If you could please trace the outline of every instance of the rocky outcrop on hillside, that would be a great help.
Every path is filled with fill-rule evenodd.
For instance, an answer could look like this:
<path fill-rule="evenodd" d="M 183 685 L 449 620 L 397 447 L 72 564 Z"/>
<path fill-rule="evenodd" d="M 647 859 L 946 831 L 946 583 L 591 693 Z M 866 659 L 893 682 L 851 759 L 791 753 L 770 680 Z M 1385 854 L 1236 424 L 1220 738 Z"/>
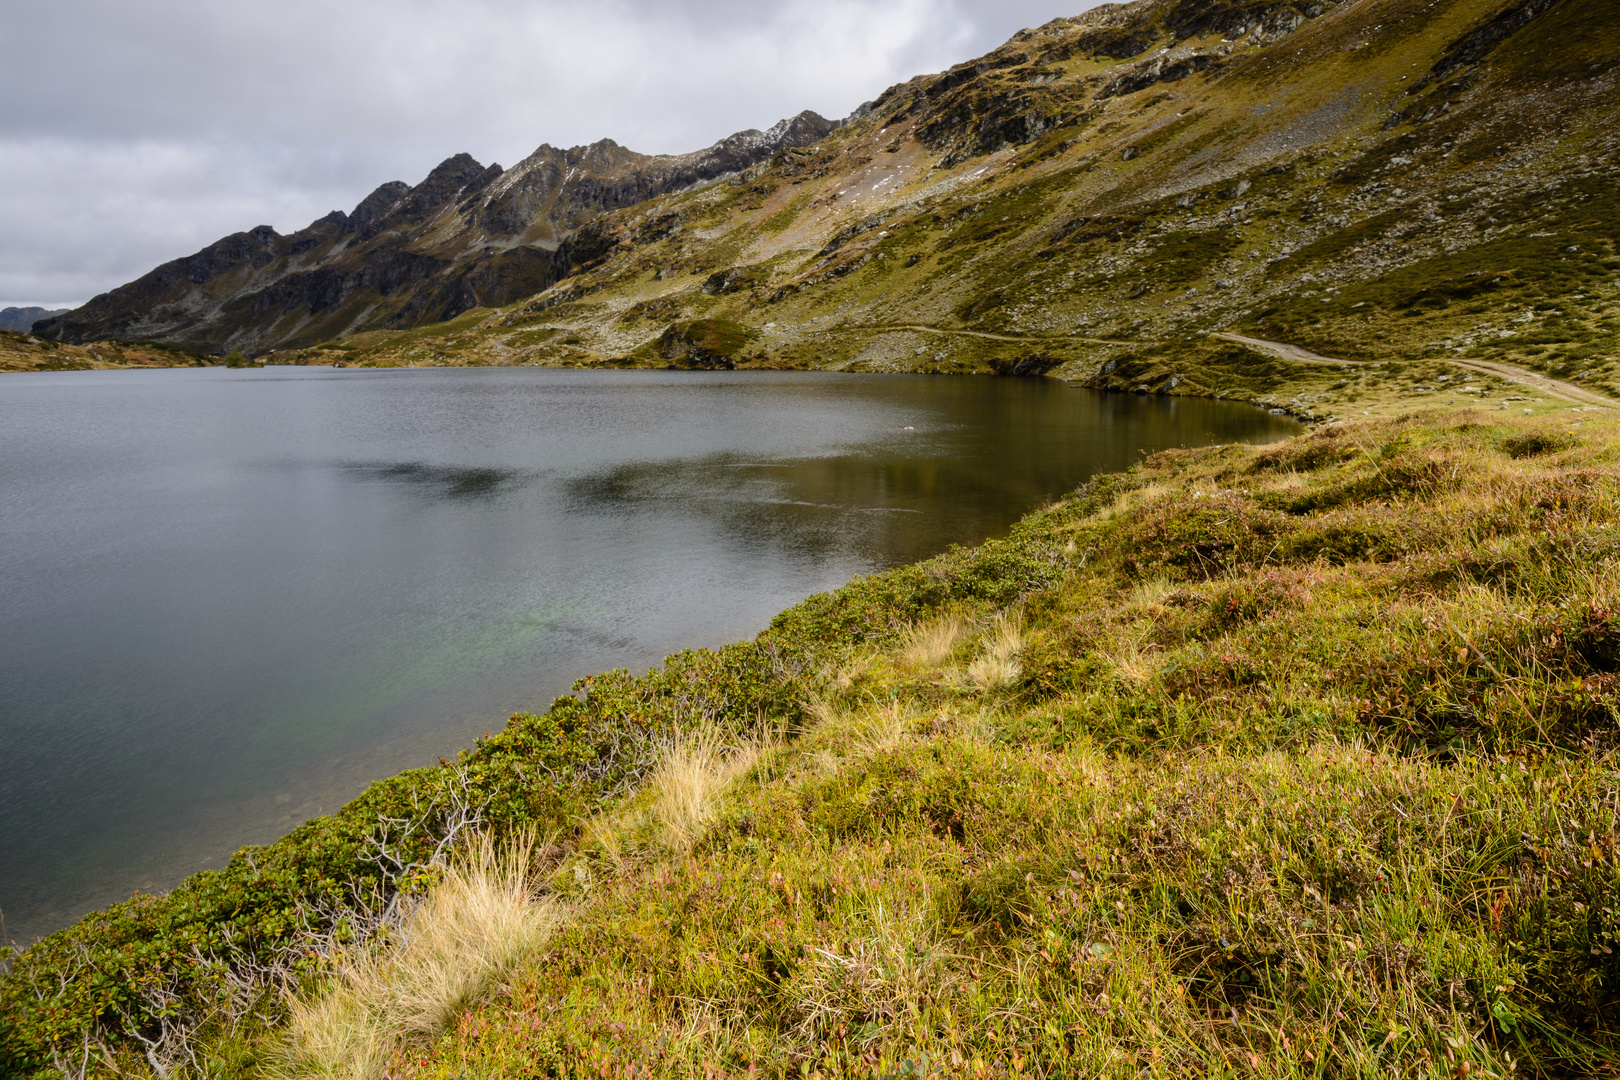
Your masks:
<path fill-rule="evenodd" d="M 359 334 L 342 353 L 347 364 L 525 364 L 780 367 L 1041 375 L 1137 393 L 1237 395 L 1311 419 L 1388 407 L 1402 394 L 1437 393 L 1464 371 L 1518 370 L 1620 396 L 1620 10 L 1605 0 L 1361 0 L 1317 5 L 1258 0 L 1138 0 L 1024 31 L 987 57 L 892 87 L 830 135 L 735 172 L 730 180 L 598 214 L 563 237 L 551 258 L 563 279 L 489 317 L 434 335 Z M 1374 394 L 1355 363 L 1387 363 Z M 1404 364 L 1422 365 L 1421 380 L 1392 374 Z M 1535 406 L 1512 393 L 1497 408 Z M 294 362 L 326 362 L 333 354 L 310 352 Z M 492 187 L 519 191 L 515 176 Z"/>
<path fill-rule="evenodd" d="M 382 185 L 346 214 L 337 210 L 288 237 L 265 225 L 221 239 L 198 253 L 169 263 L 76 309 L 33 324 L 37 333 L 66 342 L 111 338 L 163 341 L 217 354 L 235 348 L 252 355 L 290 346 L 305 346 L 362 330 L 412 327 L 449 319 L 472 308 L 506 305 L 542 290 L 569 272 L 581 248 L 565 241 L 606 212 L 740 173 L 787 149 L 811 145 L 836 130 L 837 124 L 806 111 L 767 130 L 740 132 L 694 154 L 652 156 L 635 153 L 609 140 L 564 150 L 544 145 L 513 169 L 483 165 L 465 153 L 450 157 L 414 187 L 397 181 Z"/>

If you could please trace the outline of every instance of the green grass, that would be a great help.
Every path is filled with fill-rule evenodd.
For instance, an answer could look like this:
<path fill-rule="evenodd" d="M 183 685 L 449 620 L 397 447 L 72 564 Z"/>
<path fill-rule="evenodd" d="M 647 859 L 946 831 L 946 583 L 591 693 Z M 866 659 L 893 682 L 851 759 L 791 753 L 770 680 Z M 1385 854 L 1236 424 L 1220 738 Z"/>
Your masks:
<path fill-rule="evenodd" d="M 318 990 L 331 967 L 308 933 L 365 938 L 354 896 L 410 895 L 425 878 L 387 875 L 364 855 L 381 837 L 408 861 L 426 858 L 455 806 L 479 807 L 486 832 L 552 834 L 545 891 L 571 913 L 496 992 L 463 1005 L 446 1028 L 401 1043 L 389 1070 L 394 1077 L 643 1075 L 1018 1076 L 1258 1073 L 1275 1076 L 1608 1074 L 1620 1065 L 1620 819 L 1614 799 L 1620 695 L 1620 420 L 1432 412 L 1327 429 L 1277 445 L 1167 452 L 1028 517 L 1008 538 L 861 580 L 785 612 L 754 642 L 675 655 L 653 672 L 588 678 L 544 715 L 524 714 L 455 763 L 385 781 L 353 805 L 161 897 L 138 898 L 52 937 L 17 959 L 0 992 L 9 1071 L 41 1076 L 90 1034 L 122 1068 L 140 1071 L 137 1041 L 183 1020 L 196 1058 L 217 1075 L 251 1075 L 279 1043 L 281 1004 L 270 983 L 243 997 L 230 980 L 279 963 L 286 985 Z M 681 790 L 704 793 L 671 842 L 669 746 L 712 748 L 683 760 Z"/>
<path fill-rule="evenodd" d="M 804 679 L 809 708 L 740 782 L 697 845 L 676 854 L 632 826 L 636 796 L 589 828 L 554 886 L 578 912 L 502 995 L 463 1013 L 447 1036 L 399 1054 L 392 1076 L 890 1076 L 1610 1074 L 1619 1062 L 1620 841 L 1614 797 L 1620 578 L 1614 422 L 1568 425 L 1431 418 L 1316 434 L 1261 451 L 1238 447 L 1167 454 L 1031 518 L 1014 538 L 969 556 L 1008 571 L 1017 588 L 994 588 L 959 555 L 852 585 L 784 615 L 764 640 L 807 633 L 827 644 L 821 667 Z M 1023 626 L 1013 682 L 990 685 L 970 672 L 997 640 L 997 614 L 1017 611 Z"/>
<path fill-rule="evenodd" d="M 444 766 L 385 780 L 347 808 L 176 889 L 101 912 L 18 957 L 0 987 L 0 1073 L 142 1072 L 149 1039 L 183 1071 L 253 1077 L 285 1036 L 286 990 L 313 1001 L 383 908 L 428 887 L 435 841 L 470 807 L 486 833 L 554 835 L 545 890 L 572 914 L 509 980 L 396 1052 L 391 1076 L 1319 1076 L 1612 1075 L 1620 1071 L 1620 869 L 1615 746 L 1620 717 L 1618 423 L 1568 411 L 1447 358 L 1504 360 L 1615 391 L 1617 236 L 1611 159 L 1583 178 L 1546 166 L 1557 190 L 1493 188 L 1504 146 L 1556 130 L 1569 157 L 1592 148 L 1562 90 L 1539 116 L 1513 105 L 1503 82 L 1589 78 L 1609 50 L 1612 7 L 1572 0 L 1541 24 L 1583 30 L 1557 51 L 1517 38 L 1443 118 L 1383 130 L 1384 114 L 1326 127 L 1307 151 L 1213 180 L 1192 180 L 1224 138 L 1239 150 L 1280 124 L 1250 109 L 1283 97 L 1296 120 L 1342 93 L 1347 71 L 1393 90 L 1490 5 L 1386 0 L 1349 16 L 1407 26 L 1363 55 L 1313 29 L 1228 70 L 1113 102 L 1107 123 L 1059 131 L 976 180 L 977 160 L 937 174 L 957 187 L 900 201 L 817 271 L 824 235 L 754 266 L 760 290 L 699 294 L 755 238 L 784 234 L 870 145 L 858 123 L 830 140 L 783 211 L 705 242 L 690 229 L 637 246 L 531 304 L 341 345 L 352 362 L 469 363 L 545 363 L 668 362 L 663 349 L 756 366 L 932 367 L 947 338 L 897 360 L 856 360 L 882 323 L 986 326 L 1039 344 L 954 336 L 944 368 L 972 371 L 1050 355 L 1057 374 L 1106 388 L 1210 395 L 1356 421 L 1265 449 L 1227 447 L 1162 455 L 1031 516 L 1006 539 L 858 581 L 787 611 L 756 641 L 678 654 L 649 674 L 603 673 Z M 1353 196 L 1373 181 L 1407 185 L 1437 208 L 1436 230 L 1473 214 L 1497 219 L 1442 257 L 1403 247 L 1413 211 Z M 1286 362 L 1205 336 L 1221 326 L 1370 364 L 1344 369 Z M 695 223 L 725 227 L 757 194 L 724 186 L 669 199 Z M 685 767 L 702 803 L 670 842 L 671 748 L 699 746 Z M 1011 75 L 952 99 L 999 108 Z M 1341 268 L 1382 242 L 1387 261 L 1350 277 Z M 1204 287 L 1249 267 L 1248 285 Z"/>

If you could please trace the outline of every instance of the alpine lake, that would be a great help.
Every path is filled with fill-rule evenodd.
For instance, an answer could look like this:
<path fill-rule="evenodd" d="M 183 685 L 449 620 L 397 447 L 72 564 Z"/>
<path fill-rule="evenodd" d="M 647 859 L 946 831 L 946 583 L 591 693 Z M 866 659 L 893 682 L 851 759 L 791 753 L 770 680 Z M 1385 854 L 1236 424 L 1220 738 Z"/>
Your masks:
<path fill-rule="evenodd" d="M 0 908 L 5 939 L 23 944 L 136 891 L 158 891 L 340 805 L 374 779 L 450 756 L 517 710 L 542 710 L 584 674 L 620 667 L 645 670 L 673 651 L 747 638 L 800 599 L 865 574 L 1001 535 L 1026 512 L 1162 448 L 1283 438 L 1300 430 L 1295 422 L 1239 403 L 1099 393 L 1044 379 L 814 373 L 591 371 L 540 369 L 347 370 L 287 368 L 9 374 L 0 381 L 0 729 L 7 769 L 0 790 Z"/>

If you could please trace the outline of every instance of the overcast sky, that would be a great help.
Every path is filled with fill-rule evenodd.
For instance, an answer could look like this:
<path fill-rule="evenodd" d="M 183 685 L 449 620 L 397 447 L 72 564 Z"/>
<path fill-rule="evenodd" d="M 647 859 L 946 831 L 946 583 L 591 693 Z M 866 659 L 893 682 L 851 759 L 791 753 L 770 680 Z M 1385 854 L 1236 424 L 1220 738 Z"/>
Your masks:
<path fill-rule="evenodd" d="M 839 118 L 895 82 L 983 54 L 1023 28 L 1090 7 L 1088 0 L 232 0 L 0 0 L 0 303 L 71 307 L 228 234 L 264 223 L 289 233 L 333 209 L 348 210 L 382 181 L 418 182 L 436 163 L 458 151 L 509 167 L 543 142 L 566 147 L 608 137 L 642 153 L 685 152 L 808 109 Z"/>

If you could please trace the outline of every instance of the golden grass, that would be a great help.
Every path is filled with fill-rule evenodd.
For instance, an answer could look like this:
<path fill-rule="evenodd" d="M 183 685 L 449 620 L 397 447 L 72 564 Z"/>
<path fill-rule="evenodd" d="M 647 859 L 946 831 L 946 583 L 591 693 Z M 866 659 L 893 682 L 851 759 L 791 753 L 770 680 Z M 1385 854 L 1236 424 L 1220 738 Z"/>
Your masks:
<path fill-rule="evenodd" d="M 410 1080 L 588 1072 L 606 1046 L 620 1075 L 715 1076 L 1405 1076 L 1612 1075 L 1616 1038 L 1591 1017 L 1612 1015 L 1612 931 L 1591 912 L 1615 887 L 1613 615 L 1620 605 L 1620 558 L 1610 439 L 1586 459 L 1506 456 L 1501 429 L 1384 424 L 1250 452 L 1150 459 L 1164 495 L 1110 520 L 1075 509 L 1090 561 L 1047 586 L 971 612 L 975 634 L 936 669 L 915 666 L 933 626 L 828 657 L 800 687 L 803 728 L 723 797 L 724 815 L 694 851 L 635 863 L 630 874 L 596 889 L 578 921 L 579 967 L 545 964 L 405 1072 Z M 1215 490 L 1274 537 L 1188 557 L 1212 526 L 1188 493 Z M 1262 500 L 1275 469 L 1305 478 L 1321 509 L 1273 512 Z M 1367 438 L 1373 451 L 1319 463 L 1328 438 Z M 1033 552 L 1059 551 L 1069 537 L 1047 532 Z M 711 748 L 706 774 L 726 766 L 726 752 Z"/>
<path fill-rule="evenodd" d="M 853 717 L 844 732 L 849 748 L 859 754 L 873 754 L 896 746 L 903 740 L 909 729 L 912 717 L 905 706 L 901 703 L 891 702 L 871 710 L 862 712 Z"/>
<path fill-rule="evenodd" d="M 921 669 L 936 668 L 949 661 L 958 646 L 969 634 L 970 628 L 966 620 L 957 614 L 950 614 L 940 618 L 915 625 L 903 634 L 899 658 L 908 666 Z"/>
<path fill-rule="evenodd" d="M 1018 655 L 1023 646 L 1024 637 L 1021 619 L 1015 614 L 1004 614 L 998 616 L 983 639 L 983 652 L 968 665 L 968 677 L 976 684 L 988 689 L 1009 685 L 1017 681 L 1021 673 Z"/>
<path fill-rule="evenodd" d="M 865 1022 L 886 1025 L 900 1024 L 925 1014 L 933 1003 L 947 1001 L 962 978 L 958 956 L 940 941 L 938 906 L 925 875 L 918 874 L 906 883 L 913 888 L 878 889 L 856 901 L 861 907 L 847 915 L 843 928 L 852 931 L 830 948 L 811 948 L 802 973 L 789 989 L 799 1021 L 796 1033 L 809 1042 Z"/>
<path fill-rule="evenodd" d="M 700 841 L 719 814 L 723 794 L 732 781 L 753 768 L 769 748 L 769 739 L 763 739 L 727 746 L 719 734 L 711 729 L 701 729 L 683 736 L 669 747 L 649 781 L 652 797 L 652 813 L 665 846 L 678 851 L 688 850 Z"/>
<path fill-rule="evenodd" d="M 835 722 L 838 716 L 838 710 L 833 700 L 825 695 L 813 694 L 806 698 L 803 706 L 805 714 L 809 717 L 811 729 L 820 728 Z"/>
<path fill-rule="evenodd" d="M 562 908 L 553 901 L 535 898 L 533 840 L 521 839 L 498 848 L 487 836 L 479 838 L 415 906 L 395 933 L 342 961 L 331 984 L 314 999 L 291 998 L 286 1033 L 270 1072 L 278 1077 L 329 1080 L 373 1080 L 383 1075 L 390 1057 L 405 1040 L 431 1036 L 441 1031 L 458 1011 L 472 1004 L 509 973 L 522 958 L 537 951 L 563 919 Z"/>

